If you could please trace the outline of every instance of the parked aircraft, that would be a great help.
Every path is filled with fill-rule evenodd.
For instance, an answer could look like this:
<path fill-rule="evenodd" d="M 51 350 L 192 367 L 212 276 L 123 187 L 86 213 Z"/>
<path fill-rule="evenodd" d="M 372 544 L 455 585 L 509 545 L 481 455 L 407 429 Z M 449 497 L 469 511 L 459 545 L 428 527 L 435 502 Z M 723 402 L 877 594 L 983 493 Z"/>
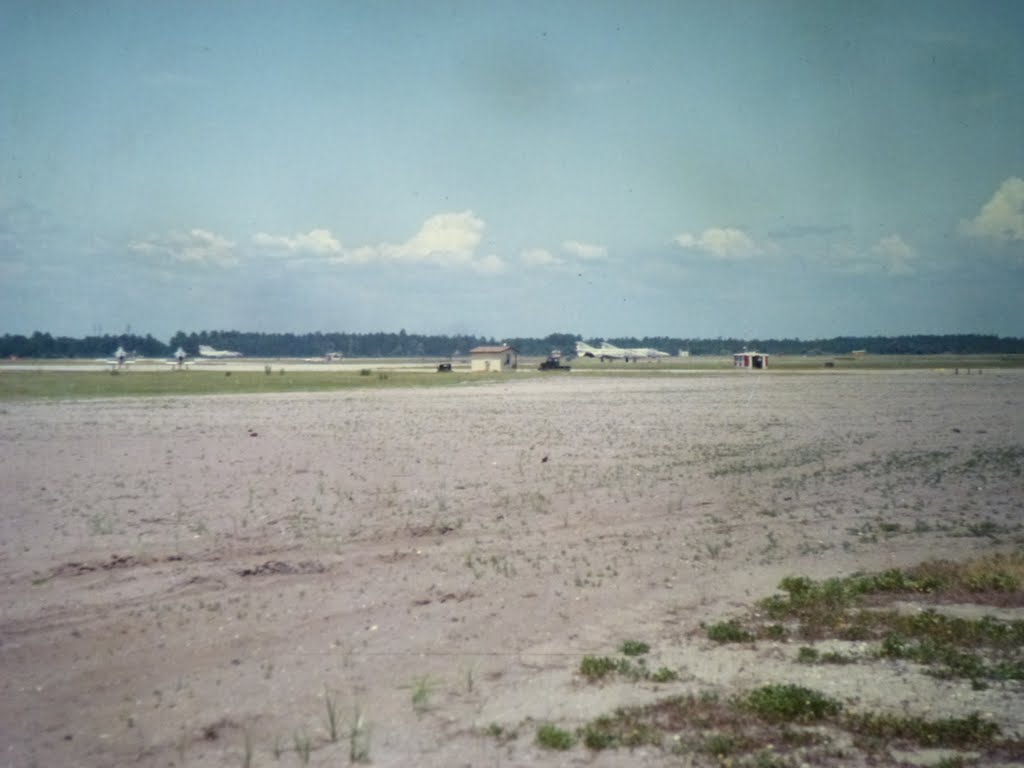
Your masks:
<path fill-rule="evenodd" d="M 236 351 L 218 350 L 208 345 L 199 345 L 198 350 L 200 357 L 211 358 L 228 358 L 241 357 L 242 353 Z"/>
<path fill-rule="evenodd" d="M 186 360 L 187 355 L 183 348 L 179 346 L 174 355 L 174 360 L 166 361 L 167 365 L 173 366 L 177 369 L 181 369 L 190 364 L 192 364 Z"/>
<path fill-rule="evenodd" d="M 303 361 L 310 363 L 324 363 L 341 362 L 343 359 L 343 354 L 336 352 L 327 352 L 324 356 L 313 358 L 304 358 Z"/>
<path fill-rule="evenodd" d="M 619 348 L 607 342 L 602 342 L 600 347 L 594 347 L 579 340 L 576 344 L 576 354 L 581 357 L 597 358 L 603 361 L 622 359 L 626 362 L 634 362 L 640 359 L 655 359 L 669 356 L 669 354 L 652 348 Z"/>
<path fill-rule="evenodd" d="M 128 359 L 128 354 L 120 345 L 115 352 L 112 359 L 99 359 L 95 361 L 105 364 L 113 370 L 120 369 L 128 365 L 131 365 L 134 361 Z"/>

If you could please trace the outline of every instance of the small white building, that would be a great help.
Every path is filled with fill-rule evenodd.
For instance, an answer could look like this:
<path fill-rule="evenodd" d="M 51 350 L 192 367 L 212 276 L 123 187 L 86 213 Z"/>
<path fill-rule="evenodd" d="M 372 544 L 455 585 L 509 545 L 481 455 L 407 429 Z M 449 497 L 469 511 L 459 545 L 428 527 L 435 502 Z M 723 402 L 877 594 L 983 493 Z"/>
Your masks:
<path fill-rule="evenodd" d="M 518 366 L 518 352 L 513 347 L 505 345 L 497 346 L 482 346 L 474 348 L 470 351 L 472 372 L 499 372 L 507 370 L 516 370 Z"/>
<path fill-rule="evenodd" d="M 746 351 L 734 354 L 734 367 L 745 369 L 764 369 L 768 368 L 768 354 L 751 351 Z"/>

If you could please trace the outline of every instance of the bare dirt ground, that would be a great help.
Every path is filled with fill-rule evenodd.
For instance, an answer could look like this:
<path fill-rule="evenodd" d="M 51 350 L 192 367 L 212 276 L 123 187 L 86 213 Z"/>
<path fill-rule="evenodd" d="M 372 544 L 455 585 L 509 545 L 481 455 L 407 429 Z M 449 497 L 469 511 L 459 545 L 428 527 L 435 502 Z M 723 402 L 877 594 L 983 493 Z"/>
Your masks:
<path fill-rule="evenodd" d="M 905 663 L 833 668 L 794 665 L 792 643 L 715 646 L 699 625 L 742 613 L 790 574 L 819 578 L 1018 548 L 1024 540 L 1024 372 L 1012 370 L 969 376 L 930 371 L 840 374 L 686 374 L 652 379 L 567 375 L 454 387 L 331 394 L 0 403 L 0 766 L 300 766 L 320 766 L 349 764 L 349 723 L 357 706 L 365 721 L 360 736 L 372 764 L 382 766 L 683 765 L 684 758 L 658 749 L 550 752 L 535 744 L 536 722 L 553 721 L 569 729 L 618 707 L 687 691 L 736 691 L 773 681 L 799 682 L 859 707 L 947 716 L 978 710 L 1011 734 L 1024 732 L 1023 688 L 1014 681 L 975 691 L 968 682 L 910 674 Z M 612 653 L 625 638 L 649 642 L 653 663 L 680 671 L 678 682 L 586 684 L 577 673 L 582 655 Z M 327 699 L 337 706 L 340 739 L 330 741 Z"/>

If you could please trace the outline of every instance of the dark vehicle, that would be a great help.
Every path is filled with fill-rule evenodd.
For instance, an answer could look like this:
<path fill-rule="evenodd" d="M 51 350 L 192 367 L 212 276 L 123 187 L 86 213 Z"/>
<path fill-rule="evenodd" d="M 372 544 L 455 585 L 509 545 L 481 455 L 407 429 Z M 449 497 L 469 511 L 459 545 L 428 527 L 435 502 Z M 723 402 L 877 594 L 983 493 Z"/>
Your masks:
<path fill-rule="evenodd" d="M 437 368 L 437 372 L 452 372 L 452 363 L 440 363 Z"/>
<path fill-rule="evenodd" d="M 538 365 L 538 370 L 543 371 L 571 371 L 571 366 L 562 365 L 560 356 L 553 354 Z"/>

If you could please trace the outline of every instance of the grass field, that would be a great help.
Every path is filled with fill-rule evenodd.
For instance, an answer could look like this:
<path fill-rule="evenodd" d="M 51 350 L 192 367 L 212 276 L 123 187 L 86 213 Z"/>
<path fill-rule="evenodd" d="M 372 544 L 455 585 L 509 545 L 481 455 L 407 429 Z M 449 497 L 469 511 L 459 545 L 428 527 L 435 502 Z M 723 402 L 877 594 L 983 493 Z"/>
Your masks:
<path fill-rule="evenodd" d="M 264 393 L 277 392 L 312 392 L 367 388 L 447 386 L 487 380 L 466 372 L 439 374 L 430 372 L 374 371 L 365 376 L 358 371 L 331 372 L 327 371 L 273 372 L 269 374 L 251 371 L 135 371 L 113 375 L 105 371 L 4 371 L 0 376 L 0 399 L 26 399 L 35 398 L 54 399 L 104 397 Z"/>
<path fill-rule="evenodd" d="M 521 358 L 519 370 L 514 374 L 471 374 L 465 364 L 457 365 L 451 373 L 437 374 L 425 360 L 405 360 L 411 367 L 422 366 L 422 371 L 375 367 L 384 361 L 390 366 L 404 361 L 366 360 L 366 367 L 332 371 L 307 365 L 296 369 L 294 361 L 265 361 L 271 371 L 232 369 L 229 365 L 183 371 L 138 369 L 115 372 L 93 369 L 67 370 L 68 361 L 40 361 L 37 368 L 28 370 L 0 366 L 0 400 L 88 398 L 99 397 L 225 394 L 332 391 L 359 388 L 427 387 L 495 383 L 514 375 L 518 379 L 529 376 L 559 376 L 565 373 L 536 371 L 540 358 Z M 986 369 L 1024 367 L 1024 356 L 1000 355 L 957 356 L 867 355 L 847 358 L 788 356 L 773 356 L 767 372 L 734 371 L 731 356 L 705 356 L 630 363 L 577 359 L 571 361 L 572 375 L 588 374 L 646 376 L 687 373 L 725 373 L 739 375 L 764 375 L 813 372 L 832 373 L 880 370 L 935 370 L 976 374 Z"/>

